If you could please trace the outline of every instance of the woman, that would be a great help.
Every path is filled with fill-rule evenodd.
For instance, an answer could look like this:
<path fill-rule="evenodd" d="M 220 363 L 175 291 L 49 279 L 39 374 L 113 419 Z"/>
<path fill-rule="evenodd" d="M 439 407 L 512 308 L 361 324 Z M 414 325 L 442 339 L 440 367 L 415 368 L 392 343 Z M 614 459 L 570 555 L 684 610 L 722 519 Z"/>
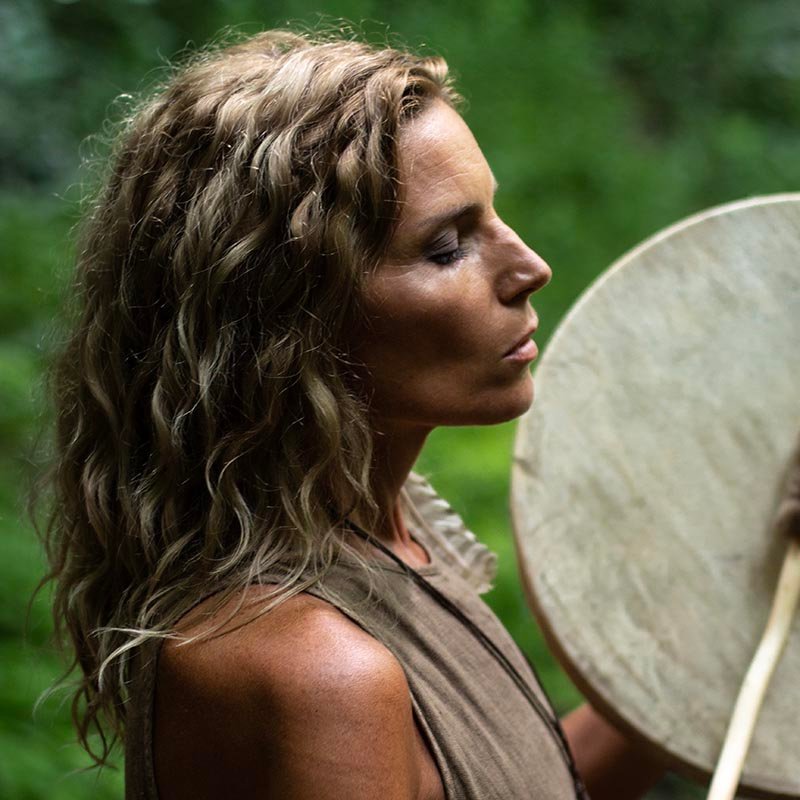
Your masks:
<path fill-rule="evenodd" d="M 117 737 L 125 742 L 127 795 L 136 798 L 229 797 L 431 800 L 438 798 L 562 798 L 584 796 L 621 798 L 641 796 L 663 770 L 585 705 L 559 724 L 532 670 L 479 595 L 491 582 L 493 559 L 412 467 L 429 432 L 438 425 L 494 424 L 520 416 L 533 400 L 531 334 L 538 324 L 528 298 L 550 280 L 550 268 L 493 211 L 494 176 L 464 121 L 444 61 L 353 41 L 273 31 L 199 58 L 179 72 L 131 118 L 118 141 L 108 179 L 83 232 L 75 287 L 80 300 L 71 336 L 54 364 L 50 380 L 57 414 L 56 456 L 49 479 L 55 495 L 46 540 L 55 586 L 55 619 L 82 675 L 72 711 L 80 739 L 102 764 Z M 90 747 L 94 730 L 102 735 L 99 752 Z"/>

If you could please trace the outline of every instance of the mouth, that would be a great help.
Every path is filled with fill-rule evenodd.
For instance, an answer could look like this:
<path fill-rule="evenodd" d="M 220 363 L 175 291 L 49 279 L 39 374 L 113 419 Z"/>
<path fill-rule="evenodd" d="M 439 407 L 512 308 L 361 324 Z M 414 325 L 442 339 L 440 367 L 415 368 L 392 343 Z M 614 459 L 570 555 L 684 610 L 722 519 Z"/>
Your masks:
<path fill-rule="evenodd" d="M 525 346 L 530 342 L 530 338 L 537 329 L 538 327 L 538 319 L 536 323 L 529 327 L 525 334 L 519 339 L 505 352 L 503 358 L 511 355 L 521 348 Z"/>

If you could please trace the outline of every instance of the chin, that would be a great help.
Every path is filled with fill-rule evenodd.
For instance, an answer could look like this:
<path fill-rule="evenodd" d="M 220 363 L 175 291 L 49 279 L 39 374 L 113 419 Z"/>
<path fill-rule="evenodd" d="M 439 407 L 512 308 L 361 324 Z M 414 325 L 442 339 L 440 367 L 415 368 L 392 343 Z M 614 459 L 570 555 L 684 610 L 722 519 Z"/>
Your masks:
<path fill-rule="evenodd" d="M 481 415 L 484 418 L 472 424 L 479 424 L 486 425 L 499 424 L 513 420 L 523 415 L 530 407 L 532 403 L 532 397 L 528 402 L 518 404 L 513 406 L 499 407 L 495 409 L 489 410 Z"/>
<path fill-rule="evenodd" d="M 423 427 L 431 430 L 441 426 L 448 427 L 496 425 L 518 418 L 530 408 L 534 397 L 533 378 L 527 371 L 525 377 L 513 384 L 476 387 L 467 385 L 454 392 L 454 387 L 448 387 L 449 391 L 436 396 L 433 402 L 428 398 L 421 403 L 412 398 L 395 395 L 386 405 L 372 404 L 375 417 L 383 420 L 382 426 L 393 425 Z"/>
<path fill-rule="evenodd" d="M 532 405 L 534 397 L 534 385 L 531 373 L 526 370 L 524 378 L 507 396 L 506 403 L 498 402 L 498 410 L 505 408 L 505 415 L 506 421 L 520 416 L 526 412 Z"/>
<path fill-rule="evenodd" d="M 532 378 L 529 373 L 527 380 L 523 381 L 512 390 L 506 389 L 502 392 L 490 395 L 475 408 L 471 409 L 462 420 L 447 423 L 453 425 L 490 425 L 499 424 L 510 421 L 521 416 L 531 407 L 534 397 L 534 390 Z"/>

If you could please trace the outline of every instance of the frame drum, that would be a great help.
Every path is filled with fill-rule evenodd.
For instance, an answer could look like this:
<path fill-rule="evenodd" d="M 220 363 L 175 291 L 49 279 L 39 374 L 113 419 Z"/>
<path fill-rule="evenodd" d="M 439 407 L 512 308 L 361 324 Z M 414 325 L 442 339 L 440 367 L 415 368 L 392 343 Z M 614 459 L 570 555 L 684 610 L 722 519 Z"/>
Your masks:
<path fill-rule="evenodd" d="M 529 602 L 559 660 L 591 704 L 628 735 L 652 747 L 679 771 L 706 782 L 714 770 L 742 679 L 763 631 L 786 546 L 769 529 L 783 473 L 800 427 L 800 193 L 753 198 L 701 212 L 657 234 L 618 260 L 586 290 L 555 331 L 535 370 L 535 399 L 517 428 L 511 482 L 511 514 L 522 579 Z M 764 701 L 738 791 L 757 797 L 800 797 L 800 622 L 797 618 Z"/>

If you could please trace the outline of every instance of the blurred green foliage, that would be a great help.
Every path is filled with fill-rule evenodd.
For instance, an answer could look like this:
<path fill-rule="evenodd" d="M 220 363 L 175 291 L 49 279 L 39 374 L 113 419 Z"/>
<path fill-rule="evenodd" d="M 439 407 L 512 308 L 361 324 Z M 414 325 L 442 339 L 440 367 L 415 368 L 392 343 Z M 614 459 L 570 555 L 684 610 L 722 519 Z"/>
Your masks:
<path fill-rule="evenodd" d="M 800 182 L 800 9 L 790 0 L 672 0 L 671 4 L 637 0 L 441 0 L 435 4 L 342 0 L 322 5 L 303 1 L 209 0 L 200 4 L 186 0 L 6 0 L 0 11 L 0 187 L 0 545 L 0 798 L 122 797 L 120 772 L 79 773 L 89 763 L 73 743 L 62 695 L 46 700 L 34 716 L 32 704 L 63 667 L 47 645 L 50 627 L 46 592 L 25 608 L 44 566 L 38 545 L 22 513 L 22 485 L 41 406 L 38 378 L 71 263 L 70 231 L 80 216 L 79 200 L 88 176 L 80 161 L 104 156 L 105 117 L 120 114 L 116 97 L 138 92 L 163 75 L 167 62 L 230 27 L 247 33 L 293 21 L 308 26 L 342 17 L 353 22 L 370 38 L 396 37 L 412 47 L 442 54 L 449 62 L 468 101 L 465 113 L 499 181 L 498 211 L 553 266 L 554 280 L 534 301 L 541 319 L 540 346 L 576 297 L 614 259 L 649 234 L 699 209 L 745 196 L 797 189 Z M 513 423 L 492 428 L 439 430 L 432 435 L 419 466 L 477 534 L 501 555 L 498 587 L 486 598 L 533 660 L 561 712 L 581 698 L 549 656 L 526 607 L 518 581 L 507 506 Z M 668 778 L 652 797 L 695 796 L 689 785 Z"/>

